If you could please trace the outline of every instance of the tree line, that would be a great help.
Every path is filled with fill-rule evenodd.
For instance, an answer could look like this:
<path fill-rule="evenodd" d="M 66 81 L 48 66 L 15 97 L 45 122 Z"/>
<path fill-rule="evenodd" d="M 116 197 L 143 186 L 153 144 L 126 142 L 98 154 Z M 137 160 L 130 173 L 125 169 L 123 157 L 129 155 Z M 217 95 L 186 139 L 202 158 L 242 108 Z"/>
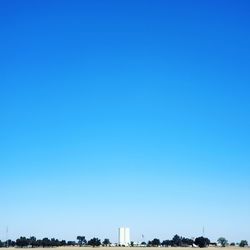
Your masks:
<path fill-rule="evenodd" d="M 72 246 L 84 246 L 84 245 L 88 246 L 92 246 L 94 247 L 103 245 L 104 246 L 108 246 L 111 244 L 109 240 L 110 239 L 104 239 L 101 243 L 101 240 L 95 237 L 87 241 L 85 237 L 86 236 L 77 236 L 77 243 L 76 241 L 72 241 L 60 240 L 53 238 L 50 239 L 46 237 L 47 238 L 39 239 L 35 239 L 37 238 L 33 236 L 29 238 L 23 237 L 16 239 L 16 241 L 10 240 L 8 240 L 4 242 L 0 241 L 0 248 L 3 247 L 18 247 L 22 248 L 27 247 L 33 248 L 38 247 L 44 247 L 42 248 L 49 247 Z"/>
<path fill-rule="evenodd" d="M 216 242 L 210 242 L 209 238 L 203 237 L 198 237 L 194 239 L 191 239 L 179 236 L 180 235 L 175 235 L 172 240 L 163 240 L 162 242 L 158 239 L 156 238 L 151 241 L 148 241 L 148 243 L 144 242 L 141 243 L 149 247 L 154 246 L 152 247 L 157 247 L 161 246 L 166 247 L 182 247 L 197 246 L 201 248 L 204 248 L 210 246 L 218 246 L 224 247 L 229 246 L 229 245 L 228 241 L 223 237 L 221 237 L 217 240 L 217 244 Z M 240 243 L 234 244 L 236 243 L 231 243 L 230 246 L 234 246 L 238 245 L 240 247 L 244 247 L 248 246 L 248 242 L 246 240 L 242 240 Z"/>
<path fill-rule="evenodd" d="M 29 247 L 33 248 L 38 247 L 44 247 L 42 248 L 48 247 L 71 246 L 90 246 L 94 247 L 105 246 L 111 246 L 112 244 L 109 239 L 105 238 L 102 242 L 101 239 L 95 237 L 89 240 L 87 240 L 85 236 L 77 236 L 76 241 L 72 241 L 60 240 L 54 238 L 48 239 L 50 238 L 37 239 L 33 236 L 29 238 L 21 237 L 15 240 L 17 241 L 8 240 L 4 242 L 0 241 L 0 247 L 21 247 L 19 248 Z M 186 247 L 195 245 L 201 248 L 208 247 L 210 245 L 217 246 L 218 244 L 222 247 L 230 246 L 234 246 L 238 245 L 240 247 L 244 247 L 248 246 L 248 242 L 246 240 L 242 240 L 241 242 L 236 244 L 234 243 L 229 244 L 227 240 L 223 237 L 220 237 L 216 243 L 210 242 L 209 238 L 203 237 L 198 237 L 194 239 L 187 238 L 179 236 L 180 235 L 176 235 L 170 240 L 165 240 L 161 241 L 156 238 L 150 241 L 146 242 L 141 242 L 140 245 L 150 247 L 160 247 L 158 246 L 167 247 Z M 135 246 L 135 243 L 132 241 L 130 245 L 131 247 Z"/>

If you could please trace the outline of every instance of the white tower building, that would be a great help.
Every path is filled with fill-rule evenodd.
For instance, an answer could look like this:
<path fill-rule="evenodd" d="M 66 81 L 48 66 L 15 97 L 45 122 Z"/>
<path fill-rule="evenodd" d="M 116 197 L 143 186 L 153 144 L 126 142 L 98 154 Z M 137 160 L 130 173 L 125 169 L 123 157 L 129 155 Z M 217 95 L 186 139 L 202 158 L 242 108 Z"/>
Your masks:
<path fill-rule="evenodd" d="M 119 227 L 118 234 L 118 244 L 122 246 L 129 246 L 130 244 L 130 229 L 125 227 L 121 227 L 120 229 Z"/>

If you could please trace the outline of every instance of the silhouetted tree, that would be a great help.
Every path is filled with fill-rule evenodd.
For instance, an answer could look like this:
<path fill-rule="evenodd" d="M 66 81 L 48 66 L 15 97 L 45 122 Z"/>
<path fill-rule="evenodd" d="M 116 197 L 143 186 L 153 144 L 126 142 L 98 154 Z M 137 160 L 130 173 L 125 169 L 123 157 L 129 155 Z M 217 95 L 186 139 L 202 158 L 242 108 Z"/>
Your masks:
<path fill-rule="evenodd" d="M 186 238 L 182 237 L 184 238 L 181 238 L 181 246 L 192 246 L 194 242 L 192 239 Z"/>
<path fill-rule="evenodd" d="M 20 238 L 16 240 L 16 245 L 19 247 L 24 248 L 22 247 L 27 247 L 29 244 L 29 240 L 25 237 L 20 237 Z"/>
<path fill-rule="evenodd" d="M 173 247 L 174 246 L 181 246 L 182 244 L 182 238 L 180 236 L 176 235 L 175 235 L 172 240 Z"/>
<path fill-rule="evenodd" d="M 35 237 L 33 236 L 29 238 L 29 244 L 32 248 L 37 246 L 37 241 Z"/>
<path fill-rule="evenodd" d="M 36 245 L 37 247 L 41 247 L 42 245 L 42 240 L 41 239 L 37 239 L 36 241 Z"/>
<path fill-rule="evenodd" d="M 196 244 L 194 245 L 200 246 L 198 247 L 203 248 L 209 246 L 210 242 L 211 241 L 207 238 L 203 237 L 198 237 L 199 238 L 196 238 L 194 243 Z"/>
<path fill-rule="evenodd" d="M 74 241 L 68 241 L 67 244 L 67 246 L 75 246 L 76 244 L 76 242 Z"/>
<path fill-rule="evenodd" d="M 93 246 L 91 247 L 96 247 L 101 245 L 101 240 L 97 238 L 92 238 L 92 239 L 88 241 L 88 245 Z"/>
<path fill-rule="evenodd" d="M 85 237 L 86 236 L 77 236 L 77 238 L 79 246 L 86 245 L 87 241 Z"/>
<path fill-rule="evenodd" d="M 50 241 L 50 246 L 53 247 L 63 246 L 64 245 L 64 246 L 67 245 L 65 241 L 63 242 L 64 244 L 62 244 L 62 241 L 57 240 L 59 239 L 52 238 Z"/>
<path fill-rule="evenodd" d="M 162 241 L 161 245 L 167 247 L 172 245 L 172 241 L 170 240 L 165 240 L 163 241 Z"/>
<path fill-rule="evenodd" d="M 241 247 L 243 247 L 248 246 L 248 242 L 246 240 L 242 240 L 239 245 Z"/>
<path fill-rule="evenodd" d="M 148 245 L 151 246 L 157 246 L 158 247 L 161 243 L 159 239 L 156 238 L 154 239 L 153 240 L 148 242 Z"/>
<path fill-rule="evenodd" d="M 228 242 L 224 237 L 220 237 L 217 241 L 222 247 L 225 247 L 228 243 Z"/>
<path fill-rule="evenodd" d="M 61 240 L 63 241 L 60 241 L 60 245 L 62 246 L 66 246 L 67 244 L 65 240 Z"/>
<path fill-rule="evenodd" d="M 51 243 L 49 239 L 47 238 L 43 238 L 41 244 L 42 242 L 42 246 L 43 248 L 46 247 L 50 247 L 51 245 Z"/>
<path fill-rule="evenodd" d="M 107 246 L 111 244 L 111 243 L 109 239 L 104 239 L 103 243 L 101 243 L 105 246 Z"/>
<path fill-rule="evenodd" d="M 4 244 L 3 242 L 4 246 L 9 247 L 15 247 L 16 243 L 16 242 L 11 240 L 12 239 L 7 240 Z"/>

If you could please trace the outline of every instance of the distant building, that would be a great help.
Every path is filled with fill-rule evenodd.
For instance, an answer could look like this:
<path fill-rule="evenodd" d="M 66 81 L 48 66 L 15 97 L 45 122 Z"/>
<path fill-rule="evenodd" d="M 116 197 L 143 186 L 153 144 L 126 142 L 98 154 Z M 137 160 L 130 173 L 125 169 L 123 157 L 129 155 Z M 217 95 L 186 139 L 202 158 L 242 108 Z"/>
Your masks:
<path fill-rule="evenodd" d="M 130 229 L 125 227 L 121 227 L 120 229 L 119 227 L 118 234 L 118 244 L 121 246 L 129 246 L 130 244 Z"/>

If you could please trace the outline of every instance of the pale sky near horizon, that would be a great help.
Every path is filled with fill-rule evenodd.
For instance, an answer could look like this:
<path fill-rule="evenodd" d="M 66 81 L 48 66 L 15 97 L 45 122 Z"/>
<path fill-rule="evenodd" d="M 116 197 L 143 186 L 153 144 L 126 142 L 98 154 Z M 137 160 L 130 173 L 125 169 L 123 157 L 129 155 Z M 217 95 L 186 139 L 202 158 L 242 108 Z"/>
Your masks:
<path fill-rule="evenodd" d="M 156 237 L 162 240 L 172 238 L 174 234 L 190 237 L 200 236 L 204 225 L 206 236 L 214 241 L 221 236 L 236 242 L 246 238 L 250 243 L 250 20 L 250 1 L 236 1 L 109 1 L 26 1 L 0 0 L 0 171 L 0 239 L 5 240 L 5 227 L 9 225 L 9 237 L 14 239 L 20 236 L 53 237 L 74 240 L 78 235 L 105 237 L 116 240 L 118 227 L 124 225 L 130 227 L 132 240 L 140 240 L 143 233 L 146 241 Z"/>

